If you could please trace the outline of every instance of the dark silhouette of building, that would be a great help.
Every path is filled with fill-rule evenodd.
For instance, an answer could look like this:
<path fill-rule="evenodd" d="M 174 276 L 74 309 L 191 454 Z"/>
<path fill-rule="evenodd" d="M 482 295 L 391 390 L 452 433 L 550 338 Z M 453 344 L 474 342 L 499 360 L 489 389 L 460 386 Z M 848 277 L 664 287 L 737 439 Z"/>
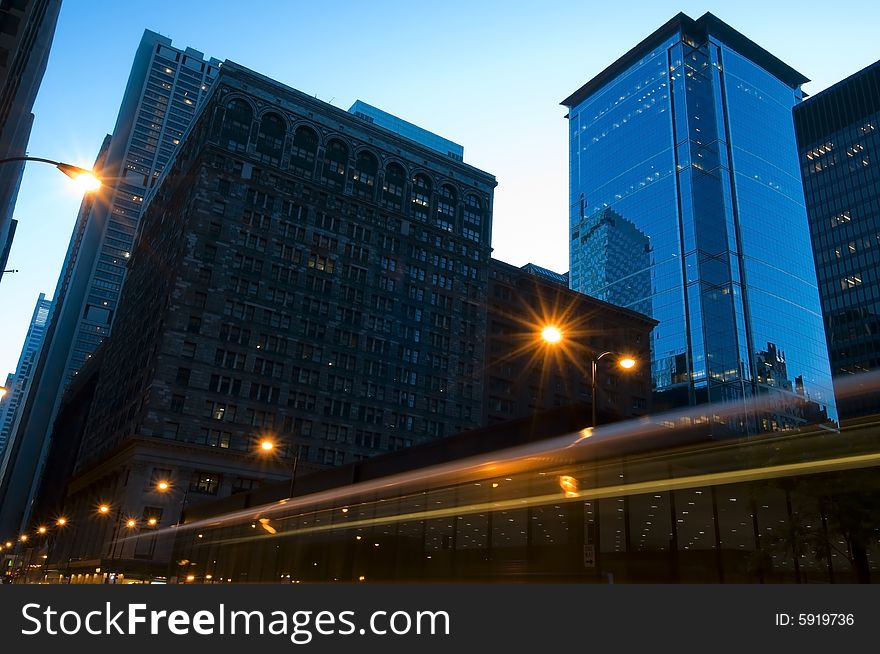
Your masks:
<path fill-rule="evenodd" d="M 835 377 L 860 373 L 880 367 L 880 199 L 880 62 L 876 62 L 795 107 L 794 118 L 798 139 L 800 162 L 832 372 Z M 880 412 L 880 399 L 863 397 L 856 401 L 839 398 L 842 416 L 849 417 Z"/>
<path fill-rule="evenodd" d="M 32 110 L 46 67 L 62 0 L 10 0 L 0 4 L 0 159 L 25 156 L 34 118 Z M 16 225 L 13 214 L 25 162 L 0 164 L 0 281 L 6 268 Z"/>
<path fill-rule="evenodd" d="M 597 379 L 599 408 L 618 419 L 648 413 L 650 404 L 650 332 L 656 322 L 648 317 L 570 290 L 563 275 L 529 264 L 520 268 L 492 259 L 489 268 L 488 326 L 485 369 L 473 373 L 484 376 L 483 425 L 531 415 L 541 410 L 591 401 L 591 358 L 607 351 L 632 356 L 639 364 L 631 370 L 620 369 L 610 357 L 600 360 Z M 555 326 L 563 332 L 562 340 L 554 345 L 544 342 L 540 333 L 545 326 Z"/>
<path fill-rule="evenodd" d="M 383 115 L 367 121 L 227 61 L 192 128 L 163 174 L 145 209 L 70 488 L 68 505 L 84 516 L 100 500 L 116 507 L 103 536 L 79 540 L 94 543 L 71 557 L 87 567 L 102 557 L 118 561 L 151 560 L 163 566 L 169 554 L 150 539 L 123 540 L 131 515 L 143 529 L 173 524 L 186 506 L 253 487 L 265 480 L 278 479 L 439 438 L 480 425 L 482 380 L 456 381 L 463 366 L 483 367 L 487 273 L 490 248 L 493 177 L 460 161 L 449 149 L 434 149 L 444 140 L 423 130 L 404 137 L 382 126 Z M 156 492 L 156 481 L 167 479 L 177 496 Z M 257 445 L 272 438 L 274 456 L 264 456 Z"/>

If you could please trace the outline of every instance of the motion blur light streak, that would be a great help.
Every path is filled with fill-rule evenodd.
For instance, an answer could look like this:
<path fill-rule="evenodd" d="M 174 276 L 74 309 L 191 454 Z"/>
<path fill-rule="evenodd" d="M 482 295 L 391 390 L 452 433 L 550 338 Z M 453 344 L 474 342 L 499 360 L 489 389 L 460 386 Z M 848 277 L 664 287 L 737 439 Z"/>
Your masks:
<path fill-rule="evenodd" d="M 565 494 L 564 498 L 557 493 L 538 495 L 515 499 L 454 506 L 445 509 L 400 513 L 342 523 L 318 525 L 296 528 L 276 533 L 273 527 L 269 533 L 276 538 L 359 528 L 368 528 L 410 521 L 463 516 L 495 511 L 511 510 L 575 500 L 583 501 L 637 495 L 653 492 L 683 490 L 794 476 L 868 467 L 880 465 L 880 453 L 865 455 L 727 472 L 698 475 L 673 479 L 661 479 L 635 483 L 609 486 Z M 263 535 L 213 540 L 213 544 L 222 545 L 247 542 L 270 537 Z M 284 519 L 295 519 L 316 514 L 311 512 L 290 516 Z"/>
<path fill-rule="evenodd" d="M 497 511 L 574 500 L 587 500 L 821 473 L 880 465 L 880 456 L 874 435 L 879 422 L 861 425 L 856 432 L 839 435 L 833 423 L 750 438 L 706 440 L 702 427 L 714 421 L 735 420 L 743 414 L 779 406 L 781 395 L 709 406 L 698 407 L 607 425 L 447 463 L 417 469 L 237 511 L 181 525 L 179 529 L 226 527 L 272 514 L 277 533 L 258 536 L 264 538 Z M 878 392 L 880 376 L 879 372 L 841 381 L 837 389 L 843 396 Z M 573 496 L 559 483 L 565 477 L 581 481 Z M 287 527 L 309 514 L 310 526 Z M 790 393 L 783 397 L 794 405 L 805 400 Z M 492 489 L 499 477 L 511 481 Z M 350 508 L 340 521 L 340 506 Z M 623 456 L 627 457 L 625 468 L 619 464 Z"/>

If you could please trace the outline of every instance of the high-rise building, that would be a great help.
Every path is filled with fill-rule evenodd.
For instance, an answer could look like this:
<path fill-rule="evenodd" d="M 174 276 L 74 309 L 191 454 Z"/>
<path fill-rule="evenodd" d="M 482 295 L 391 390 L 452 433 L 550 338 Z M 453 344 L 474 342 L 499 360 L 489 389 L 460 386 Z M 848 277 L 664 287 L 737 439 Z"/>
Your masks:
<path fill-rule="evenodd" d="M 710 13 L 696 20 L 680 13 L 562 102 L 569 109 L 570 157 L 570 285 L 575 290 L 646 313 L 660 322 L 652 333 L 652 375 L 656 407 L 736 399 L 770 392 L 823 405 L 831 419 L 837 418 L 825 345 L 791 111 L 802 98 L 800 87 L 808 79 Z M 739 428 L 787 427 L 807 419 L 786 414 L 744 421 Z M 769 350 L 785 355 L 785 380 L 764 370 Z"/>
<path fill-rule="evenodd" d="M 615 355 L 603 358 L 597 367 L 598 422 L 643 415 L 649 412 L 651 395 L 650 378 L 650 332 L 656 322 L 644 315 L 569 290 L 566 276 L 531 264 L 519 268 L 492 258 L 489 265 L 488 316 L 485 367 L 479 374 L 484 376 L 483 425 L 529 416 L 546 409 L 592 402 L 591 359 L 607 351 Z M 558 343 L 547 343 L 541 337 L 542 330 L 550 326 L 560 329 L 562 338 Z M 626 354 L 638 362 L 634 369 L 624 370 L 613 362 Z"/>
<path fill-rule="evenodd" d="M 218 73 L 219 60 L 207 59 L 198 50 L 174 48 L 168 38 L 146 30 L 137 49 L 112 136 L 104 142 L 97 164 L 105 182 L 100 190 L 84 199 L 59 279 L 49 333 L 39 361 L 30 392 L 24 403 L 19 428 L 10 436 L 11 461 L 0 481 L 0 528 L 14 532 L 27 517 L 39 479 L 53 423 L 65 391 L 73 376 L 110 332 L 145 195 L 162 172 Z"/>
<path fill-rule="evenodd" d="M 45 295 L 41 293 L 36 304 L 25 338 L 24 344 L 14 373 L 7 378 L 7 393 L 0 404 L 0 461 L 1 461 L 9 435 L 18 415 L 22 399 L 26 393 L 33 376 L 35 362 L 45 334 L 52 301 L 46 299 Z"/>
<path fill-rule="evenodd" d="M 880 368 L 880 65 L 880 60 L 795 107 L 794 118 L 800 154 L 800 161 L 832 371 L 835 377 Z M 853 401 L 837 398 L 842 417 L 880 412 L 880 398 L 864 398 Z"/>
<path fill-rule="evenodd" d="M 25 156 L 34 118 L 32 110 L 46 67 L 62 0 L 13 0 L 0 3 L 0 160 Z M 13 214 L 25 162 L 13 162 L 0 165 L 0 280 L 6 267 L 16 226 Z"/>
<path fill-rule="evenodd" d="M 155 494 L 155 479 L 170 478 L 192 504 L 243 490 L 299 470 L 339 464 L 477 427 L 481 417 L 485 314 L 494 177 L 460 161 L 444 140 L 422 129 L 403 136 L 373 120 L 344 111 L 226 61 L 201 112 L 151 197 L 129 265 L 128 277 L 105 357 L 70 492 L 69 506 L 83 506 L 100 496 L 132 515 L 160 517 L 159 525 L 178 520 L 183 506 Z M 262 458 L 257 444 L 266 437 L 274 441 L 275 458 Z M 148 555 L 158 561 L 169 554 L 160 547 Z M 119 558 L 118 552 L 84 553 Z"/>

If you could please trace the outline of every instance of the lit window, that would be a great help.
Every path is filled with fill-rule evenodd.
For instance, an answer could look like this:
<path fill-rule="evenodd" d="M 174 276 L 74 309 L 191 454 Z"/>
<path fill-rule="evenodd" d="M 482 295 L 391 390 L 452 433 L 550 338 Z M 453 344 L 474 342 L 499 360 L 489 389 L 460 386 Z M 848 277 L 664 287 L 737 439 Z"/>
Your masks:
<path fill-rule="evenodd" d="M 860 274 L 855 274 L 843 278 L 841 281 L 841 288 L 845 290 L 849 289 L 862 284 L 862 278 Z"/>

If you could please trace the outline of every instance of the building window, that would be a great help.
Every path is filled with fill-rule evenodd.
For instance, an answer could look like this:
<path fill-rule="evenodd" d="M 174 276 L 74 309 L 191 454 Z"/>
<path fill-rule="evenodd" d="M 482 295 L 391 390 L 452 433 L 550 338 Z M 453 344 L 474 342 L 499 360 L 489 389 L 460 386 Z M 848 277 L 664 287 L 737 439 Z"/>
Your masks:
<path fill-rule="evenodd" d="M 248 103 L 240 99 L 234 99 L 227 105 L 223 123 L 223 128 L 221 138 L 227 149 L 240 152 L 246 152 L 253 115 L 252 109 Z"/>
<path fill-rule="evenodd" d="M 189 318 L 187 325 L 187 332 L 192 333 L 198 334 L 200 331 L 202 322 L 202 318 L 200 316 L 192 315 Z"/>
<path fill-rule="evenodd" d="M 232 483 L 231 493 L 234 494 L 251 491 L 259 487 L 259 483 L 257 480 L 238 477 Z"/>
<path fill-rule="evenodd" d="M 326 181 L 332 186 L 342 186 L 345 179 L 345 174 L 347 166 L 348 154 L 348 149 L 341 141 L 333 139 L 329 142 L 326 149 L 324 161 L 323 174 Z"/>
<path fill-rule="evenodd" d="M 402 209 L 403 196 L 406 179 L 406 174 L 403 168 L 396 163 L 393 162 L 388 164 L 385 170 L 382 197 L 382 201 L 385 206 L 399 210 Z"/>
<path fill-rule="evenodd" d="M 231 439 L 231 432 L 214 429 L 202 428 L 200 431 L 200 436 L 199 443 L 213 447 L 228 448 L 230 447 Z"/>
<path fill-rule="evenodd" d="M 863 281 L 861 273 L 847 276 L 841 279 L 841 289 L 846 290 L 861 285 Z"/>
<path fill-rule="evenodd" d="M 316 153 L 318 148 L 318 136 L 313 130 L 307 127 L 301 126 L 296 129 L 291 147 L 290 166 L 294 171 L 303 176 L 307 177 L 311 177 L 313 173 Z"/>
<path fill-rule="evenodd" d="M 191 373 L 191 368 L 178 368 L 176 376 L 176 382 L 180 385 L 184 386 L 188 386 L 189 384 Z"/>
<path fill-rule="evenodd" d="M 185 396 L 181 395 L 173 395 L 171 399 L 170 408 L 171 412 L 176 413 L 182 413 L 184 408 L 185 400 Z"/>
<path fill-rule="evenodd" d="M 465 203 L 464 216 L 464 221 L 473 225 L 480 226 L 482 222 L 482 206 L 478 197 L 471 194 L 467 196 Z"/>
<path fill-rule="evenodd" d="M 455 191 L 450 185 L 442 185 L 440 192 L 440 197 L 437 206 L 437 210 L 435 220 L 435 225 L 446 231 L 453 231 L 454 227 L 457 200 Z"/>
<path fill-rule="evenodd" d="M 355 167 L 352 174 L 353 185 L 353 189 L 356 196 L 362 199 L 373 199 L 375 191 L 375 182 L 378 169 L 378 163 L 376 157 L 368 152 L 364 152 L 358 153 L 356 160 Z"/>
<path fill-rule="evenodd" d="M 418 174 L 413 177 L 412 184 L 413 188 L 412 193 L 412 214 L 415 219 L 424 222 L 428 221 L 430 207 L 431 181 L 424 175 Z"/>
<path fill-rule="evenodd" d="M 267 113 L 262 117 L 259 128 L 255 150 L 261 160 L 271 165 L 277 166 L 280 162 L 282 155 L 284 139 L 286 131 L 286 126 L 284 121 L 278 114 L 272 113 Z"/>
<path fill-rule="evenodd" d="M 211 495 L 216 495 L 219 488 L 219 475 L 214 473 L 199 471 L 195 471 L 191 477 L 189 489 L 192 492 Z"/>

